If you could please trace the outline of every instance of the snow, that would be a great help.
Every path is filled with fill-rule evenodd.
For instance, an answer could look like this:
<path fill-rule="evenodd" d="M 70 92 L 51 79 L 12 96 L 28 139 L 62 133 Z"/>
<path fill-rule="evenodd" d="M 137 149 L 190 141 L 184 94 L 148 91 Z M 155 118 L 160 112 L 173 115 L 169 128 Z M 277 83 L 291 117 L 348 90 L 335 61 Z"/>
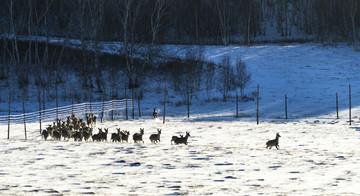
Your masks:
<path fill-rule="evenodd" d="M 270 195 L 359 195 L 360 191 L 357 185 L 360 179 L 360 153 L 357 148 L 360 141 L 359 103 L 359 87 L 360 55 L 347 46 L 327 47 L 312 43 L 306 44 L 256 45 L 251 47 L 233 46 L 205 46 L 204 55 L 207 61 L 220 62 L 223 54 L 231 54 L 233 62 L 239 54 L 252 74 L 251 84 L 245 89 L 248 94 L 256 91 L 256 85 L 260 84 L 260 124 L 255 124 L 256 105 L 254 101 L 240 102 L 240 118 L 234 118 L 235 113 L 234 92 L 228 102 L 216 101 L 204 102 L 202 92 L 191 106 L 190 118 L 187 118 L 186 106 L 175 106 L 179 96 L 169 89 L 166 123 L 162 124 L 162 84 L 155 83 L 145 95 L 142 105 L 144 117 L 127 120 L 107 121 L 97 124 L 97 127 L 109 128 L 109 135 L 118 128 L 129 130 L 131 135 L 145 127 L 144 144 L 134 144 L 131 138 L 128 143 L 59 141 L 44 141 L 39 134 L 39 124 L 35 122 L 27 123 L 28 139 L 24 140 L 23 123 L 11 124 L 11 139 L 7 140 L 7 122 L 1 121 L 0 150 L 0 195 L 50 195 L 55 194 L 74 195 L 87 194 L 110 195 Z M 171 145 L 170 139 L 174 135 L 184 134 L 190 130 L 189 145 Z M 266 141 L 273 139 L 278 131 L 281 136 L 279 140 L 280 150 L 264 148 Z M 352 103 L 353 123 L 349 126 L 348 113 L 348 92 L 350 83 L 352 87 Z M 149 136 L 157 131 L 157 127 L 162 129 L 160 145 L 151 144 Z M 284 94 L 288 95 L 289 119 L 284 119 Z M 340 119 L 336 119 L 335 105 L 335 93 L 339 94 Z M 164 50 L 174 55 L 180 55 L 178 46 L 169 46 Z M 151 115 L 153 106 L 160 109 L 159 119 L 153 119 Z M 7 103 L 1 102 L 1 111 L 6 112 Z M 212 97 L 221 99 L 221 95 L 214 92 Z M 33 108 L 38 108 L 35 101 Z"/>

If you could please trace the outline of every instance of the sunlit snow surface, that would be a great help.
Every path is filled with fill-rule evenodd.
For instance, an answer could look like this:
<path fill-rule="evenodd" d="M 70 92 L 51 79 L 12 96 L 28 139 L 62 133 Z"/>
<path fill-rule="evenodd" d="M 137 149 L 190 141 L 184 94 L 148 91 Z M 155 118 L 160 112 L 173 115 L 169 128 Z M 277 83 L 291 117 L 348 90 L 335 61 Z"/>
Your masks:
<path fill-rule="evenodd" d="M 186 117 L 186 106 L 175 106 L 177 99 L 175 94 L 170 94 L 168 98 L 173 104 L 167 109 L 168 115 L 164 125 L 161 118 L 155 120 L 149 115 L 154 107 L 161 108 L 162 85 L 154 86 L 159 97 L 146 91 L 142 108 L 147 111 L 141 119 L 99 122 L 96 127 L 109 128 L 108 139 L 119 128 L 129 130 L 131 135 L 145 127 L 144 144 L 134 144 L 130 136 L 129 143 L 56 141 L 44 141 L 40 136 L 38 123 L 27 123 L 28 140 L 24 140 L 23 124 L 11 124 L 11 139 L 7 140 L 7 124 L 0 124 L 1 135 L 0 144 L 0 195 L 77 195 L 86 194 L 109 195 L 278 195 L 359 195 L 360 169 L 360 123 L 358 117 L 359 108 L 360 54 L 345 46 L 323 48 L 317 44 L 291 44 L 289 45 L 265 45 L 249 47 L 228 46 L 230 47 L 208 46 L 204 49 L 205 59 L 218 63 L 224 54 L 231 54 L 234 61 L 238 54 L 247 63 L 252 74 L 252 80 L 246 92 L 255 91 L 257 83 L 261 86 L 260 97 L 260 124 L 256 124 L 256 102 L 240 102 L 240 117 L 236 120 L 234 98 L 225 103 L 220 101 L 207 103 L 203 102 L 201 92 L 198 100 L 194 99 L 190 119 Z M 189 145 L 171 145 L 171 136 L 185 134 L 186 131 L 190 131 Z M 348 117 L 348 84 L 353 86 L 353 123 L 349 126 Z M 281 134 L 280 143 L 280 150 L 265 148 L 267 140 L 274 139 L 277 132 Z M 162 129 L 160 145 L 151 144 L 149 137 L 158 128 Z M 284 120 L 284 93 L 289 97 L 289 120 Z M 340 119 L 336 119 L 335 110 L 335 92 L 339 92 Z M 167 52 L 178 51 L 175 47 L 169 46 Z M 2 102 L 1 108 L 6 112 L 6 103 Z M 213 96 L 222 97 L 214 92 Z"/>
<path fill-rule="evenodd" d="M 139 127 L 145 127 L 144 144 L 103 142 L 44 141 L 38 136 L 23 140 L 0 140 L 1 165 L 0 172 L 0 194 L 63 194 L 68 195 L 83 194 L 117 195 L 121 194 L 148 195 L 176 195 L 181 194 L 198 195 L 213 194 L 218 195 L 251 194 L 279 195 L 360 194 L 358 186 L 360 178 L 360 153 L 358 149 L 360 138 L 357 125 L 351 126 L 335 120 L 314 120 L 262 122 L 257 126 L 255 122 L 237 121 L 216 121 L 192 122 L 187 120 L 171 119 L 165 123 L 151 119 L 133 121 L 104 123 L 97 126 L 108 127 L 115 133 L 115 127 L 126 127 L 133 133 L 137 132 Z M 184 134 L 186 130 L 190 132 L 189 145 L 170 145 L 171 135 Z M 275 137 L 276 132 L 280 132 L 280 150 L 264 148 L 266 141 Z M 161 143 L 157 145 L 150 143 L 149 135 L 156 132 L 156 128 L 162 128 Z"/>

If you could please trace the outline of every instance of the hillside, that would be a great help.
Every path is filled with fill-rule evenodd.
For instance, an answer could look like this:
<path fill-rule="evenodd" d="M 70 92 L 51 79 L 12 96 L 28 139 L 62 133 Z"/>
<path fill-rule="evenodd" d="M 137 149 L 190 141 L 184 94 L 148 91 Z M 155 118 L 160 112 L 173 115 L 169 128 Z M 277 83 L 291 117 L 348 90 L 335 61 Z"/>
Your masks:
<path fill-rule="evenodd" d="M 358 73 L 359 67 L 359 55 L 350 46 L 340 45 L 333 47 L 324 47 L 320 44 L 267 44 L 248 47 L 240 46 L 206 46 L 202 48 L 204 61 L 219 64 L 224 55 L 230 55 L 233 67 L 236 59 L 240 57 L 247 65 L 248 70 L 251 75 L 251 80 L 245 90 L 246 96 L 253 97 L 258 83 L 260 87 L 260 113 L 263 118 L 284 118 L 284 95 L 288 96 L 288 118 L 298 118 L 335 114 L 335 93 L 339 94 L 339 109 L 344 112 L 343 117 L 347 117 L 349 84 L 353 86 L 352 97 L 353 109 L 357 107 L 359 91 L 357 89 L 359 78 Z M 185 116 L 187 107 L 178 103 L 182 102 L 182 95 L 174 89 L 174 84 L 171 76 L 152 72 L 154 76 L 148 76 L 144 78 L 142 89 L 144 97 L 141 101 L 143 113 L 151 114 L 153 107 L 162 108 L 163 92 L 164 86 L 167 85 L 169 106 L 168 115 Z M 212 101 L 208 103 L 204 84 L 194 93 L 191 109 L 192 116 L 204 113 L 219 113 L 226 116 L 231 116 L 235 114 L 235 90 L 231 90 L 227 102 L 222 101 L 219 77 L 214 75 L 215 82 L 210 95 Z M 79 90 L 80 78 L 67 72 L 65 83 L 59 85 L 60 106 L 71 104 L 72 90 L 74 83 Z M 166 45 L 164 49 L 170 57 L 185 58 L 186 48 L 199 48 L 194 46 Z M 29 112 L 38 110 L 37 97 L 37 88 L 34 84 L 29 87 L 29 98 L 25 101 Z M 242 116 L 251 117 L 255 115 L 256 104 L 254 100 L 249 102 L 241 102 L 239 106 Z M 0 110 L 4 116 L 8 111 L 8 87 L 4 86 L 0 88 L 2 104 Z M 126 76 L 119 76 L 116 82 L 117 98 L 124 97 L 124 85 L 126 81 Z M 21 93 L 17 93 L 17 98 L 13 98 L 13 112 L 22 111 L 22 107 L 17 107 L 21 102 Z M 46 101 L 46 108 L 53 108 L 55 104 L 54 85 L 49 92 L 52 97 Z M 74 103 L 80 103 L 85 101 L 82 91 L 76 90 L 77 98 Z M 93 100 L 102 101 L 102 94 L 94 91 Z M 109 82 L 105 81 L 105 88 L 110 92 Z M 13 79 L 11 86 L 16 88 L 16 84 Z M 110 47 L 105 45 L 104 49 L 108 52 Z M 103 76 L 109 75 L 105 69 Z M 111 98 L 109 92 L 107 100 Z"/>

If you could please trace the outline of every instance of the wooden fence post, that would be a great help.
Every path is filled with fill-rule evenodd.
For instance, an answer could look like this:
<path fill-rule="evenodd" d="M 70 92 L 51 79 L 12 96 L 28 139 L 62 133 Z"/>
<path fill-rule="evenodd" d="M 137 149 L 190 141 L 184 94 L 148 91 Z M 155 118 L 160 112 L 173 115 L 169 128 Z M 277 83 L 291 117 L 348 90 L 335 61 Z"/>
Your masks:
<path fill-rule="evenodd" d="M 285 115 L 286 119 L 288 119 L 287 108 L 287 96 L 285 93 Z"/>
<path fill-rule="evenodd" d="M 126 107 L 125 110 L 126 116 L 126 120 L 128 120 L 128 109 L 127 96 L 127 91 L 126 82 L 125 85 L 125 103 Z"/>
<path fill-rule="evenodd" d="M 45 115 L 45 95 L 46 93 L 44 89 L 43 94 L 43 98 L 42 100 L 43 104 L 43 108 L 42 106 L 43 110 L 43 114 Z"/>
<path fill-rule="evenodd" d="M 165 111 L 166 107 L 166 96 L 167 92 L 166 88 L 166 84 L 165 83 L 164 94 L 164 103 L 163 118 L 163 124 L 165 124 L 165 113 L 166 109 Z"/>
<path fill-rule="evenodd" d="M 89 101 L 90 105 L 89 103 L 89 109 L 91 115 L 92 113 L 92 94 L 90 89 L 89 96 Z"/>
<path fill-rule="evenodd" d="M 132 119 L 134 119 L 135 115 L 134 102 L 134 88 L 133 86 L 131 90 L 132 96 Z"/>
<path fill-rule="evenodd" d="M 259 124 L 259 83 L 257 86 L 257 124 Z"/>
<path fill-rule="evenodd" d="M 351 86 L 349 83 L 349 120 L 351 126 Z"/>
<path fill-rule="evenodd" d="M 74 113 L 74 97 L 75 95 L 74 86 L 72 86 L 72 116 Z"/>
<path fill-rule="evenodd" d="M 138 106 L 139 118 L 141 118 L 141 113 L 140 104 L 141 106 L 140 101 L 140 97 L 138 97 Z"/>
<path fill-rule="evenodd" d="M 40 87 L 38 90 L 38 94 L 39 108 L 39 117 L 40 131 L 40 135 L 42 131 L 42 118 L 41 113 L 42 115 L 41 106 L 41 96 Z"/>
<path fill-rule="evenodd" d="M 112 98 L 111 102 L 112 106 L 112 110 L 110 111 L 112 111 L 111 116 L 111 120 L 114 121 L 114 101 Z"/>
<path fill-rule="evenodd" d="M 25 136 L 25 140 L 27 140 L 26 124 L 26 117 L 25 102 L 25 94 L 23 91 L 22 101 L 23 109 L 24 123 L 24 128 Z"/>
<path fill-rule="evenodd" d="M 84 96 L 84 101 L 85 113 L 85 117 L 87 120 L 88 114 L 87 109 L 87 105 L 88 97 L 87 92 L 88 91 L 84 90 L 85 91 Z"/>
<path fill-rule="evenodd" d="M 56 121 L 60 120 L 58 118 L 58 87 L 56 83 Z"/>
<path fill-rule="evenodd" d="M 8 135 L 7 139 L 11 138 L 10 137 L 10 122 L 11 108 L 11 91 L 9 87 L 9 106 L 8 121 Z"/>
<path fill-rule="evenodd" d="M 190 116 L 190 94 L 188 91 L 187 98 L 187 103 L 188 115 L 188 119 Z"/>
<path fill-rule="evenodd" d="M 336 93 L 336 109 L 337 119 L 339 119 L 338 108 L 338 93 Z"/>
<path fill-rule="evenodd" d="M 104 114 L 105 100 L 106 92 L 104 88 L 103 100 L 102 111 L 101 120 L 101 124 L 103 122 Z"/>
<path fill-rule="evenodd" d="M 114 88 L 112 85 L 111 90 L 111 97 L 112 111 L 112 118 L 111 118 L 113 122 L 114 120 L 114 101 L 113 103 L 114 99 Z"/>
<path fill-rule="evenodd" d="M 238 118 L 239 117 L 238 112 L 238 94 L 236 91 L 236 118 Z"/>

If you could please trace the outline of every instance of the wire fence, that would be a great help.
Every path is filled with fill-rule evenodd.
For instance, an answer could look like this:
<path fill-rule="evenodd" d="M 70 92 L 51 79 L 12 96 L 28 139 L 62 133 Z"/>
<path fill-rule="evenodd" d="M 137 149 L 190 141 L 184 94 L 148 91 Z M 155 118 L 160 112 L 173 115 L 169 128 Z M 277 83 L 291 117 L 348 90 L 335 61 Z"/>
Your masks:
<path fill-rule="evenodd" d="M 127 117 L 128 114 L 130 114 L 134 107 L 132 99 L 124 99 L 120 100 L 113 100 L 101 102 L 88 102 L 70 105 L 54 108 L 38 111 L 21 114 L 11 115 L 6 115 L 0 116 L 0 124 L 11 123 L 24 123 L 24 120 L 26 123 L 39 122 L 40 120 L 43 122 L 48 122 L 64 119 L 73 114 L 76 116 L 86 118 L 86 115 L 91 113 L 98 116 L 98 120 L 106 120 L 110 119 L 112 120 Z"/>

